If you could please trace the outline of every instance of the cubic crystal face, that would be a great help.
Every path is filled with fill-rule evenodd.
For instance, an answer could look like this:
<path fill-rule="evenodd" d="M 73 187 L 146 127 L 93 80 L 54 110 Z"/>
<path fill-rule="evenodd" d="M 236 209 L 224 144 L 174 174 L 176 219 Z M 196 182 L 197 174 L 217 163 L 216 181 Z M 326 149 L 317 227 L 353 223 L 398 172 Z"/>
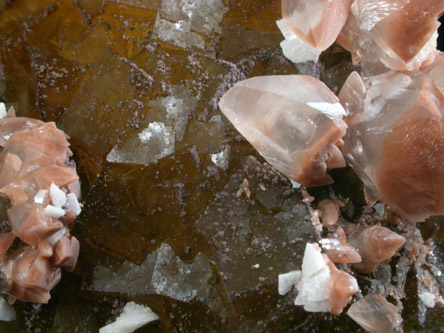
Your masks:
<path fill-rule="evenodd" d="M 345 132 L 346 126 L 342 119 L 345 111 L 339 103 L 337 97 L 321 82 L 310 76 L 290 75 L 288 76 L 269 76 L 257 77 L 239 82 L 224 95 L 219 104 L 220 108 L 239 131 L 261 154 L 271 165 L 287 176 L 306 186 L 318 186 L 332 183 L 331 177 L 325 173 L 327 169 L 346 166 L 337 146 Z"/>
<path fill-rule="evenodd" d="M 361 80 L 356 72 L 351 75 L 341 91 L 339 98 L 351 115 L 346 119 L 349 126 L 344 142 L 343 152 L 347 160 L 368 188 L 368 192 L 373 199 L 382 199 L 390 208 L 411 221 L 422 221 L 430 215 L 440 215 L 444 213 L 444 194 L 442 190 L 444 183 L 444 122 L 443 118 L 444 106 L 444 96 L 434 83 L 431 78 L 421 73 L 410 75 L 397 72 L 388 72 L 381 75 Z"/>

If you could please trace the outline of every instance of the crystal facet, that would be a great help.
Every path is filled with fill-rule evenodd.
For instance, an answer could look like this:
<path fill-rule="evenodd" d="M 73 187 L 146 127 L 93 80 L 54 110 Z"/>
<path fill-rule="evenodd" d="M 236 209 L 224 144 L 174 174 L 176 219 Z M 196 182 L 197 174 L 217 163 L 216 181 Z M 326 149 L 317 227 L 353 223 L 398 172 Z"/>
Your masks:
<path fill-rule="evenodd" d="M 331 178 L 325 170 L 346 166 L 338 146 L 342 143 L 341 139 L 345 132 L 346 126 L 342 118 L 345 112 L 335 95 L 320 81 L 310 76 L 290 75 L 288 76 L 271 76 L 257 77 L 239 82 L 224 95 L 219 104 L 220 108 L 239 131 L 261 154 L 271 165 L 290 178 L 306 186 L 318 186 L 333 183 Z"/>

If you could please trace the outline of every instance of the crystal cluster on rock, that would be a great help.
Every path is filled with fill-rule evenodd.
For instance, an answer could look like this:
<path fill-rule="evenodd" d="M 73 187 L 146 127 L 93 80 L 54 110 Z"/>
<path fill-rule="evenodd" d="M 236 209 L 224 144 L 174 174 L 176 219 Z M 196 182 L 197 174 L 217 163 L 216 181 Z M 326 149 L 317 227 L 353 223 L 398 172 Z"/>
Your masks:
<path fill-rule="evenodd" d="M 347 273 L 336 268 L 327 256 L 321 253 L 319 246 L 315 244 L 307 243 L 304 255 L 301 272 L 297 271 L 284 274 L 279 276 L 279 284 L 280 294 L 288 293 L 290 284 L 294 284 L 299 292 L 295 300 L 295 305 L 302 305 L 306 311 L 313 312 L 330 312 L 333 314 L 340 314 L 349 301 L 352 296 L 359 291 L 359 287 L 355 278 Z"/>
<path fill-rule="evenodd" d="M 391 71 L 377 76 L 362 78 L 356 73 L 352 73 L 344 85 L 339 95 L 341 102 L 350 114 L 347 119 L 348 129 L 344 141 L 343 152 L 348 162 L 356 172 L 367 187 L 367 193 L 372 200 L 380 199 L 402 216 L 414 222 L 421 221 L 430 216 L 444 214 L 444 194 L 442 190 L 444 183 L 444 118 L 444 96 L 431 77 L 421 72 L 411 75 L 404 73 Z"/>
<path fill-rule="evenodd" d="M 325 172 L 330 169 L 344 167 L 345 163 L 339 148 L 343 143 L 342 138 L 347 127 L 342 119 L 345 113 L 336 96 L 320 81 L 310 76 L 294 75 L 286 76 L 271 76 L 257 77 L 239 82 L 224 95 L 219 103 L 220 108 L 237 129 L 260 153 L 271 165 L 288 177 L 305 186 L 319 186 L 333 183 L 331 177 Z"/>
<path fill-rule="evenodd" d="M 45 303 L 50 299 L 49 291 L 61 280 L 61 267 L 68 271 L 74 270 L 79 252 L 79 242 L 75 237 L 70 236 L 69 227 L 81 210 L 78 200 L 80 196 L 80 184 L 75 168 L 69 160 L 72 154 L 65 133 L 57 129 L 54 123 L 48 123 L 28 118 L 16 117 L 11 108 L 6 118 L 0 121 L 0 132 L 2 151 L 0 155 L 0 194 L 10 200 L 12 206 L 8 211 L 9 224 L 5 225 L 0 236 L 0 255 L 1 289 L 8 297 L 10 304 L 16 300 Z M 16 237 L 20 240 L 15 242 Z"/>
<path fill-rule="evenodd" d="M 356 62 L 362 62 L 366 70 L 371 71 L 375 74 L 385 71 L 384 68 L 403 71 L 417 70 L 426 62 L 436 49 L 439 23 L 438 18 L 444 13 L 444 5 L 443 1 L 427 0 L 399 0 L 395 1 L 379 0 L 355 0 L 351 7 L 349 18 L 338 40 L 341 45 L 352 53 Z"/>
<path fill-rule="evenodd" d="M 317 60 L 321 52 L 325 50 L 334 43 L 347 20 L 349 10 L 353 0 L 340 0 L 336 1 L 322 0 L 282 0 L 282 13 L 283 19 L 277 22 L 277 24 L 286 39 L 281 44 L 285 56 L 294 62 L 302 62 L 312 60 Z"/>

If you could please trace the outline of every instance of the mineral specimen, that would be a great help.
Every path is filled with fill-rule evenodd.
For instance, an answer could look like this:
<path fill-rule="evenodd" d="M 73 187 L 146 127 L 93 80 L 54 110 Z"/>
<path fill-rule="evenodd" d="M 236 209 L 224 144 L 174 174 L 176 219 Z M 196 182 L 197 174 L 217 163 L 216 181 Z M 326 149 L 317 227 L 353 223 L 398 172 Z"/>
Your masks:
<path fill-rule="evenodd" d="M 301 279 L 296 286 L 298 290 L 298 295 L 295 300 L 295 305 L 303 305 L 306 311 L 315 312 L 330 312 L 333 314 L 340 314 L 352 296 L 359 291 L 359 288 L 356 279 L 344 271 L 338 270 L 328 258 L 320 252 L 320 248 L 315 244 L 307 243 L 303 259 Z"/>
<path fill-rule="evenodd" d="M 67 227 L 81 211 L 78 201 L 79 190 L 78 179 L 74 166 L 69 165 L 69 158 L 72 154 L 64 133 L 56 128 L 55 123 L 44 123 L 37 120 L 15 117 L 12 110 L 6 118 L 0 121 L 0 132 L 3 139 L 3 149 L 0 155 L 1 172 L 0 177 L 0 193 L 10 199 L 12 206 L 8 211 L 10 231 L 0 234 L 1 254 L 2 290 L 7 294 L 11 303 L 17 300 L 47 303 L 50 297 L 49 292 L 61 279 L 60 267 L 70 271 L 74 269 L 79 252 L 79 242 L 75 237 L 71 237 Z M 29 246 L 23 246 L 8 256 L 7 252 L 16 237 Z"/>
<path fill-rule="evenodd" d="M 342 118 L 346 114 L 335 95 L 321 82 L 310 76 L 266 76 L 253 78 L 239 82 L 224 95 L 219 104 L 220 108 L 239 131 L 261 154 L 270 164 L 287 176 L 305 186 L 319 186 L 329 184 L 333 181 L 326 171 L 330 169 L 344 167 L 345 163 L 338 146 L 342 144 L 342 137 L 345 133 L 346 126 Z"/>
<path fill-rule="evenodd" d="M 354 303 L 347 312 L 348 315 L 366 330 L 372 333 L 380 332 L 383 333 L 387 333 L 392 332 L 393 329 L 398 326 L 398 310 L 394 305 L 390 303 L 383 297 L 377 294 L 369 294 L 362 299 Z"/>
<path fill-rule="evenodd" d="M 282 0 L 282 12 L 283 20 L 277 21 L 278 26 L 286 39 L 280 44 L 286 57 L 295 62 L 302 62 L 310 60 L 316 61 L 320 53 L 334 43 L 346 21 L 353 0 L 328 1 L 326 0 Z"/>
<path fill-rule="evenodd" d="M 349 17 L 338 41 L 342 46 L 352 52 L 356 62 L 363 61 L 364 70 L 367 75 L 371 74 L 375 75 L 391 69 L 404 71 L 418 70 L 436 48 L 437 38 L 438 19 L 444 11 L 444 2 L 432 0 L 392 1 L 356 0 L 351 7 Z"/>
<path fill-rule="evenodd" d="M 367 187 L 367 192 L 373 200 L 380 198 L 392 209 L 404 217 L 414 222 L 421 221 L 430 216 L 444 214 L 444 193 L 442 189 L 444 182 L 444 170 L 442 166 L 444 162 L 444 142 L 443 125 L 444 95 L 436 86 L 431 78 L 421 73 L 410 75 L 398 72 L 388 72 L 377 76 L 361 79 L 357 73 L 352 73 L 339 94 L 341 102 L 351 115 L 346 119 L 349 127 L 344 140 L 343 153 L 349 163 Z"/>
<path fill-rule="evenodd" d="M 356 263 L 354 265 L 359 272 L 366 273 L 372 273 L 376 266 L 380 263 L 391 258 L 405 243 L 405 238 L 402 236 L 384 227 L 378 226 L 371 226 L 367 227 L 362 227 L 353 233 L 348 238 L 348 242 L 358 250 L 360 255 L 362 258 L 362 262 Z"/>
<path fill-rule="evenodd" d="M 332 262 L 337 263 L 361 263 L 362 259 L 357 250 L 351 245 L 347 243 L 345 238 L 345 234 L 341 227 L 339 227 L 337 232 L 338 234 L 338 238 L 327 238 L 321 239 L 320 244 L 325 252 Z"/>

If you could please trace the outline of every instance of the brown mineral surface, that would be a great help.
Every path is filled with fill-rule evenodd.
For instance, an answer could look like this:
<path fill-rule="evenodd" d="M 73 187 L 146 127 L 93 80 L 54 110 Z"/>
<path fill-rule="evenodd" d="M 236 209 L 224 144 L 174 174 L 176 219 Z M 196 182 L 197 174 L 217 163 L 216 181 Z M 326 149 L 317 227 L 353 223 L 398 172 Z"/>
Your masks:
<path fill-rule="evenodd" d="M 432 217 L 418 227 L 405 220 L 387 201 L 382 211 L 365 203 L 363 182 L 376 199 L 370 168 L 378 159 L 363 162 L 363 169 L 344 167 L 345 124 L 340 118 L 338 100 L 332 92 L 337 94 L 351 72 L 361 70 L 353 64 L 349 53 L 335 43 L 321 54 L 313 48 L 320 61 L 295 64 L 286 59 L 280 45 L 284 38 L 275 21 L 282 21 L 281 0 L 1 0 L 0 5 L 0 103 L 0 116 L 13 105 L 18 117 L 8 114 L 0 128 L 0 145 L 4 146 L 0 167 L 0 258 L 2 270 L 0 277 L 0 332 L 94 332 L 126 326 L 141 332 L 363 332 L 363 328 L 345 313 L 365 295 L 378 293 L 391 303 L 403 321 L 386 320 L 399 331 L 437 331 L 442 328 L 443 307 L 438 298 L 444 290 L 444 246 L 441 217 Z M 371 274 L 360 273 L 352 264 L 328 262 L 325 284 L 310 282 L 303 295 L 310 304 L 321 305 L 309 295 L 318 295 L 327 313 L 308 312 L 294 304 L 299 292 L 294 284 L 302 269 L 307 243 L 318 244 L 323 239 L 352 246 L 354 233 L 377 224 L 406 239 L 406 246 L 392 250 L 394 256 L 377 264 Z M 306 40 L 325 47 L 331 44 L 345 21 L 350 1 L 293 1 L 307 6 L 302 12 L 304 28 L 310 29 Z M 255 77 L 266 77 L 267 87 L 254 86 L 239 116 L 250 115 L 261 131 L 241 117 L 245 130 L 236 129 L 217 106 L 229 88 L 238 89 Z M 412 88 L 402 79 L 381 83 L 380 92 L 365 107 L 378 107 L 387 99 L 419 96 L 416 82 Z M 387 17 L 402 7 L 378 6 L 389 1 L 354 1 L 364 8 L 361 16 L 348 15 L 362 23 L 365 17 Z M 345 108 L 357 115 L 347 119 L 351 135 L 364 118 L 358 113 L 367 90 L 353 88 Z M 432 52 L 420 69 L 441 90 L 440 53 Z M 425 9 L 424 30 L 419 31 L 412 56 L 436 23 L 438 2 Z M 377 46 L 369 65 L 361 59 L 362 73 L 387 70 Z M 272 143 L 275 160 L 263 158 L 247 140 L 254 144 Z M 278 165 L 287 165 L 291 171 L 302 171 L 292 182 Z M 395 62 L 404 66 L 398 55 L 406 45 L 398 44 Z M 293 163 L 297 153 L 305 158 L 301 166 Z M 366 81 L 355 74 L 351 87 Z M 374 143 L 382 150 L 391 151 L 397 147 Z M 11 306 L 4 300 L 13 294 L 18 300 Z M 288 284 L 282 289 L 277 278 L 283 275 Z M 375 131 L 385 126 L 385 120 L 372 125 Z M 285 77 L 276 93 L 276 77 Z M 295 182 L 311 185 L 327 185 L 306 189 Z M 432 126 L 427 139 L 440 129 Z M 433 98 L 419 99 L 429 106 Z M 390 102 L 392 110 L 405 110 Z M 317 78 L 293 77 L 299 73 Z M 328 251 L 323 249 L 319 256 L 325 259 Z M 25 303 L 21 300 L 43 302 L 48 304 Z M 288 114 L 286 106 L 299 111 Z M 433 158 L 419 166 L 432 165 Z"/>

